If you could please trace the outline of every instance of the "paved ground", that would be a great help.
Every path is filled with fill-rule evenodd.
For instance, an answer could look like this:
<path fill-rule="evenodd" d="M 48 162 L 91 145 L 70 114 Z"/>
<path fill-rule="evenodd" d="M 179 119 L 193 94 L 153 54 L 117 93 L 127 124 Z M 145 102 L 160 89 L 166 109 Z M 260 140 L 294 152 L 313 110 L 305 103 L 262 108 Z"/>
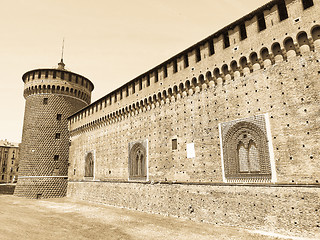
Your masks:
<path fill-rule="evenodd" d="M 43 240 L 60 239 L 93 239 L 122 240 L 213 240 L 227 239 L 248 240 L 258 240 L 291 239 L 284 236 L 277 237 L 273 237 L 250 232 L 244 229 L 217 226 L 209 224 L 201 223 L 169 217 L 144 213 L 101 205 L 90 204 L 82 201 L 76 201 L 65 198 L 61 199 L 35 200 L 20 198 L 10 195 L 0 195 L 0 239 L 35 240 L 39 239 Z"/>

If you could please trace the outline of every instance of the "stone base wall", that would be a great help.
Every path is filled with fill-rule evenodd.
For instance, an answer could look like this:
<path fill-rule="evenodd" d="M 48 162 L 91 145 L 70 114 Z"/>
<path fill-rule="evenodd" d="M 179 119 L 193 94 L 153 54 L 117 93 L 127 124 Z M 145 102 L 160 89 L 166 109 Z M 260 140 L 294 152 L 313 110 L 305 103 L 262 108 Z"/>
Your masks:
<path fill-rule="evenodd" d="M 67 183 L 67 178 L 65 177 L 35 177 L 31 178 L 19 178 L 19 184 L 17 184 L 15 190 L 14 195 L 16 196 L 30 198 L 52 198 L 65 197 L 66 195 Z"/>
<path fill-rule="evenodd" d="M 14 184 L 0 184 L 0 194 L 13 195 L 14 191 L 16 185 Z"/>
<path fill-rule="evenodd" d="M 320 220 L 319 216 L 320 208 L 320 188 L 316 186 L 311 186 L 303 185 L 299 186 L 289 185 L 246 185 L 238 186 L 227 184 L 223 184 L 207 185 L 209 184 L 157 183 L 153 184 L 147 183 L 109 182 L 69 182 L 67 196 L 71 198 L 99 203 L 151 213 L 168 215 L 220 225 L 241 227 L 245 228 L 276 232 L 293 236 L 303 236 L 307 237 L 320 238 Z"/>

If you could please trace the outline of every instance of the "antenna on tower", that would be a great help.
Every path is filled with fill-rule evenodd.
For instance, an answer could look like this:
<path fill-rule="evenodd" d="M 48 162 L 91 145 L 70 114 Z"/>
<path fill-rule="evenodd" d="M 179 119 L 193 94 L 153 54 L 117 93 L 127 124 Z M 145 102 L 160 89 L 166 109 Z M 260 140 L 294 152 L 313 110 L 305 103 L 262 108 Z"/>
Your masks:
<path fill-rule="evenodd" d="M 64 39 L 63 37 L 62 48 L 61 61 L 62 63 L 63 61 L 64 47 Z"/>
<path fill-rule="evenodd" d="M 62 47 L 61 60 L 59 64 L 58 62 L 58 69 L 64 70 L 65 64 L 63 62 L 64 46 L 64 39 L 63 37 Z"/>

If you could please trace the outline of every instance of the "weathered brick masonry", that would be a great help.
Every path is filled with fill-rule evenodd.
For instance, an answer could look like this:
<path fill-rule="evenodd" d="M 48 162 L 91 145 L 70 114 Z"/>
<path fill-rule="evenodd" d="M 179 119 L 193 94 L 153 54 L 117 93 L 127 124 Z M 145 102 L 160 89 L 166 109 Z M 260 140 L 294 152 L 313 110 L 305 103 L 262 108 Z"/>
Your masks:
<path fill-rule="evenodd" d="M 303 236 L 320 237 L 320 188 L 319 133 L 320 113 L 319 100 L 320 80 L 320 27 L 319 23 L 320 1 L 285 0 L 271 2 L 196 44 L 136 78 L 71 116 L 69 122 L 71 137 L 68 195 L 70 197 L 149 212 L 165 214 L 226 225 L 234 225 Z"/>
<path fill-rule="evenodd" d="M 68 83 L 60 73 L 59 79 L 49 78 L 59 86 L 59 94 L 51 91 L 46 93 L 39 89 L 45 79 L 45 70 L 37 79 L 37 70 L 29 71 L 25 77 L 27 100 L 21 152 L 21 175 L 16 190 L 16 194 L 34 197 L 45 192 L 38 191 L 37 186 L 50 186 L 43 182 L 53 179 L 65 179 L 66 174 L 68 133 L 64 125 L 61 135 L 61 147 L 53 136 L 57 131 L 54 118 L 58 112 L 48 113 L 41 100 L 48 95 L 48 104 L 54 103 L 53 109 L 61 104 L 65 104 L 63 115 L 72 114 L 68 119 L 71 141 L 69 152 L 68 187 L 68 196 L 75 198 L 143 211 L 170 215 L 224 225 L 232 225 L 320 238 L 320 168 L 319 137 L 320 109 L 319 105 L 320 75 L 320 2 L 309 0 L 274 0 L 224 28 L 134 79 L 88 106 L 76 112 L 90 102 L 91 82 L 74 84 L 78 87 L 77 93 L 63 85 Z M 59 168 L 59 178 L 54 178 L 55 168 Z M 55 155 L 59 155 L 57 162 L 51 162 Z M 63 196 L 61 192 L 46 196 Z M 34 180 L 33 176 L 42 176 L 41 180 Z M 70 83 L 76 83 L 75 74 Z"/>

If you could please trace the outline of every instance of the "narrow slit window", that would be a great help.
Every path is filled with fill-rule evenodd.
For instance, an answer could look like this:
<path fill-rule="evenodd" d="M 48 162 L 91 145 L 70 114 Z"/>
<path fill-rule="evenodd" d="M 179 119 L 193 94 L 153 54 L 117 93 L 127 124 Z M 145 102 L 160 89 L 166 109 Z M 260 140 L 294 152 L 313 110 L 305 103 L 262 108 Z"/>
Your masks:
<path fill-rule="evenodd" d="M 168 75 L 167 71 L 167 67 L 165 64 L 163 67 L 163 76 L 165 79 Z"/>
<path fill-rule="evenodd" d="M 246 30 L 245 23 L 243 23 L 239 25 L 240 33 L 240 39 L 243 40 L 247 38 L 247 34 Z"/>
<path fill-rule="evenodd" d="M 38 77 L 40 80 L 41 76 L 41 71 L 39 71 L 38 73 Z"/>
<path fill-rule="evenodd" d="M 139 82 L 139 90 L 142 90 L 142 79 L 140 79 Z"/>
<path fill-rule="evenodd" d="M 209 41 L 209 55 L 213 55 L 215 53 L 214 48 L 213 39 L 212 39 L 210 40 Z"/>
<path fill-rule="evenodd" d="M 53 78 L 56 78 L 56 71 L 53 71 Z"/>
<path fill-rule="evenodd" d="M 123 92 L 121 88 L 120 90 L 120 100 L 122 100 L 123 96 Z"/>
<path fill-rule="evenodd" d="M 196 62 L 202 61 L 201 60 L 201 54 L 199 46 L 198 48 L 196 48 L 195 52 L 196 50 Z"/>
<path fill-rule="evenodd" d="M 48 71 L 45 71 L 45 78 L 48 78 Z"/>
<path fill-rule="evenodd" d="M 158 82 L 158 71 L 155 71 L 154 74 L 155 80 L 154 81 L 155 83 Z"/>
<path fill-rule="evenodd" d="M 259 31 L 261 31 L 265 29 L 266 29 L 266 24 L 263 12 L 262 12 L 258 14 L 257 17 L 258 23 L 258 27 Z"/>
<path fill-rule="evenodd" d="M 313 0 L 302 0 L 303 5 L 303 9 L 306 9 L 312 7 L 314 5 Z"/>
<path fill-rule="evenodd" d="M 223 35 L 224 44 L 224 48 L 226 48 L 230 46 L 230 43 L 229 36 L 228 32 L 225 32 Z"/>
<path fill-rule="evenodd" d="M 185 54 L 184 57 L 184 66 L 186 69 L 189 65 L 188 54 Z"/>
<path fill-rule="evenodd" d="M 132 92 L 134 95 L 135 91 L 135 83 L 133 81 L 132 86 Z"/>
<path fill-rule="evenodd" d="M 278 3 L 278 10 L 280 21 L 282 21 L 288 18 L 288 14 L 287 9 L 285 3 L 285 2 L 286 1 L 282 0 Z"/>
<path fill-rule="evenodd" d="M 175 74 L 178 70 L 177 65 L 177 60 L 176 58 L 173 62 L 173 71 Z"/>
<path fill-rule="evenodd" d="M 172 150 L 177 150 L 177 139 L 172 139 Z"/>
<path fill-rule="evenodd" d="M 64 80 L 64 72 L 61 72 L 61 79 Z"/>
<path fill-rule="evenodd" d="M 150 77 L 148 73 L 147 78 L 147 87 L 150 86 Z"/>
<path fill-rule="evenodd" d="M 130 96 L 129 95 L 129 89 L 127 84 L 126 89 L 126 97 Z"/>

